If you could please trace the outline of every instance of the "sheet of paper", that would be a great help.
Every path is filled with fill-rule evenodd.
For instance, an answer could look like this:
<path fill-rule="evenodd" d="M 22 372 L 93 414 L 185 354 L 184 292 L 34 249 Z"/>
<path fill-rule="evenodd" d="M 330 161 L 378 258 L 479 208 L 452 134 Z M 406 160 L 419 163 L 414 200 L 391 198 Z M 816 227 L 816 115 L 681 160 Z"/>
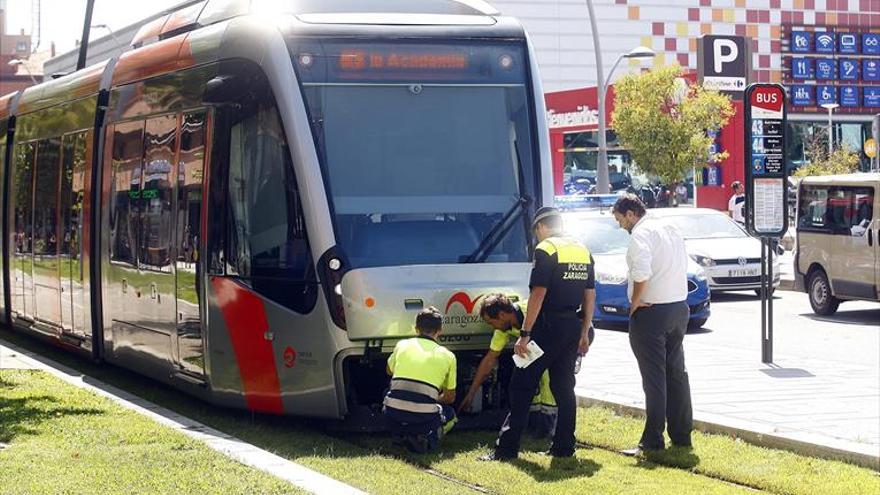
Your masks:
<path fill-rule="evenodd" d="M 523 357 L 516 354 L 513 355 L 513 359 L 516 366 L 520 368 L 525 368 L 544 354 L 544 352 L 536 342 L 530 341 L 527 346 L 527 354 Z"/>

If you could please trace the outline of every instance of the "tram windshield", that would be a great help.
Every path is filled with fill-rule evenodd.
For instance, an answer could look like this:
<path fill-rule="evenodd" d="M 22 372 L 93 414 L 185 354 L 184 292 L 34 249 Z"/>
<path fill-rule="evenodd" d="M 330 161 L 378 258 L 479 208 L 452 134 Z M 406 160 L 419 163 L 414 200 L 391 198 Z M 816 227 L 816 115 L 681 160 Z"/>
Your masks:
<path fill-rule="evenodd" d="M 470 256 L 524 197 L 536 198 L 537 180 L 530 103 L 522 44 L 514 43 L 481 44 L 449 43 L 422 43 L 396 44 L 313 41 L 293 48 L 293 58 L 303 85 L 313 131 L 334 215 L 337 241 L 355 267 L 453 263 L 475 260 Z M 479 260 L 493 262 L 528 261 L 528 231 L 520 210 L 510 221 L 511 225 Z"/>

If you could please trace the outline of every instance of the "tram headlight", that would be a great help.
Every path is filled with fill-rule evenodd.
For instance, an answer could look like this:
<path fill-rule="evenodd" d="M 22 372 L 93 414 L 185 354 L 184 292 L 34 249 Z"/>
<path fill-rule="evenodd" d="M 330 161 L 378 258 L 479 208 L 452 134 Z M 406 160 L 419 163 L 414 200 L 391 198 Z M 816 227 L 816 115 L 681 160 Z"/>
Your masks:
<path fill-rule="evenodd" d="M 498 61 L 500 68 L 504 70 L 508 70 L 512 68 L 514 64 L 514 60 L 512 56 L 507 54 L 504 54 L 499 57 Z"/>
<path fill-rule="evenodd" d="M 298 61 L 301 66 L 305 68 L 308 68 L 312 66 L 314 62 L 314 56 L 309 53 L 303 53 L 298 55 Z"/>
<path fill-rule="evenodd" d="M 337 271 L 342 267 L 342 263 L 340 259 L 336 258 L 333 258 L 328 261 L 328 266 L 331 270 L 336 271 Z"/>
<path fill-rule="evenodd" d="M 343 295 L 342 294 L 342 289 L 341 284 L 336 284 L 334 288 L 334 292 L 339 296 Z"/>

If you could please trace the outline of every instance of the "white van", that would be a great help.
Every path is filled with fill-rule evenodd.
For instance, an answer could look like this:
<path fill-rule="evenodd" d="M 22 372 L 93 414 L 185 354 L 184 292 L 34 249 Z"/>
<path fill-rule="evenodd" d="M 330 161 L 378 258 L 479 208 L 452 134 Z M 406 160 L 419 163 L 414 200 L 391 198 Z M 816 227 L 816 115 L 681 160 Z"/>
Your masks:
<path fill-rule="evenodd" d="M 807 292 L 814 312 L 821 315 L 832 315 L 843 300 L 880 301 L 880 224 L 880 173 L 860 173 L 846 175 L 807 177 L 801 181 L 798 191 L 796 230 L 797 236 L 795 255 L 795 289 Z"/>

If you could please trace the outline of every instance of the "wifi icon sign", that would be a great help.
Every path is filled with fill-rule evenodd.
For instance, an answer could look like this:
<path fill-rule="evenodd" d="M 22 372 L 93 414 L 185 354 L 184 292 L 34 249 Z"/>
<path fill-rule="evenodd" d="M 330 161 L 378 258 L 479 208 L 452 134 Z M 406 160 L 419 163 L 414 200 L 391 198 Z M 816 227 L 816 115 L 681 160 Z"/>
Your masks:
<path fill-rule="evenodd" d="M 835 53 L 836 44 L 835 33 L 823 33 L 816 36 L 816 51 L 822 53 Z"/>

